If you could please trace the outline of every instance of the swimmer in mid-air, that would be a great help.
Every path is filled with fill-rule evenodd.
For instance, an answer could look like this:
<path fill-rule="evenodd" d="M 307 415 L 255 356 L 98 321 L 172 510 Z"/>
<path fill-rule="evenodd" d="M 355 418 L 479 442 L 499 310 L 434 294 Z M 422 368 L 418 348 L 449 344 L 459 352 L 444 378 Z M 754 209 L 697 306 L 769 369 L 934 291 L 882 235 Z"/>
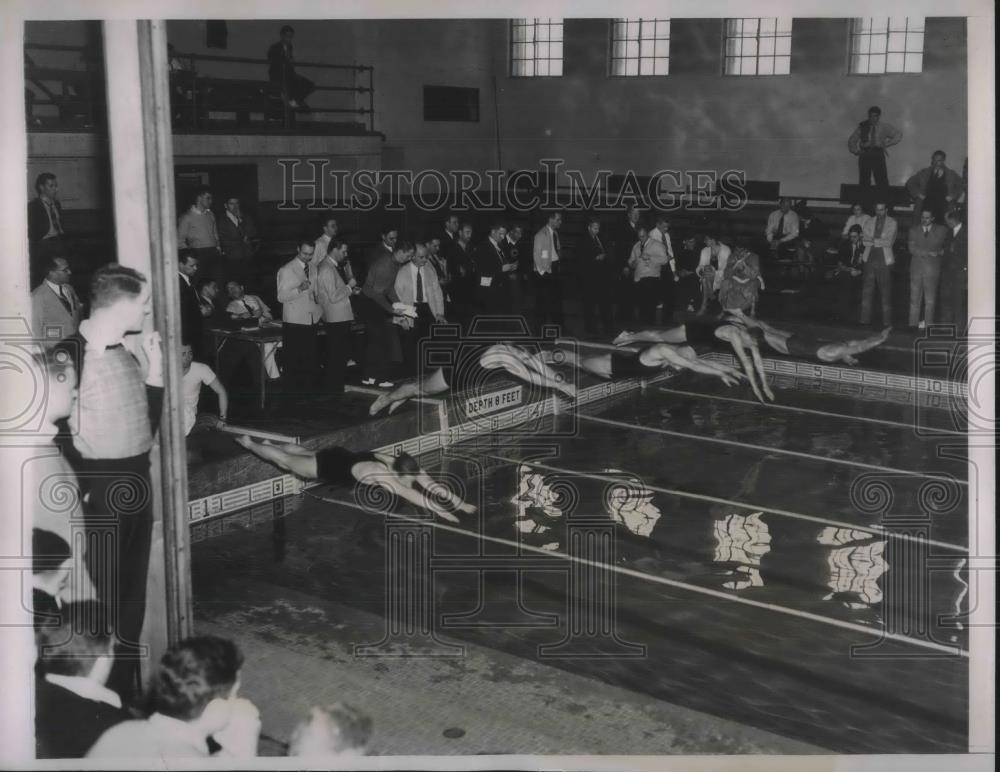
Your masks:
<path fill-rule="evenodd" d="M 547 350 L 531 353 L 523 348 L 505 342 L 490 346 L 482 351 L 478 359 L 478 366 L 486 370 L 502 369 L 519 379 L 531 384 L 556 390 L 572 400 L 576 398 L 575 387 L 562 375 L 548 365 L 563 362 L 561 352 Z M 443 368 L 438 368 L 425 378 L 408 380 L 390 392 L 379 395 L 369 408 L 370 415 L 375 416 L 388 406 L 390 415 L 408 400 L 442 393 L 450 390 L 449 377 Z"/>
<path fill-rule="evenodd" d="M 477 510 L 474 506 L 465 502 L 444 485 L 438 483 L 423 470 L 412 456 L 405 453 L 395 457 L 389 454 L 370 452 L 353 452 L 340 447 L 332 447 L 314 451 L 293 443 L 277 445 L 267 441 L 257 441 L 246 435 L 235 438 L 236 442 L 251 452 L 285 470 L 305 479 L 318 480 L 335 485 L 364 485 L 382 488 L 451 522 L 460 522 L 455 512 L 470 514 Z"/>
<path fill-rule="evenodd" d="M 563 362 L 605 379 L 634 377 L 641 378 L 659 374 L 668 367 L 680 370 L 688 370 L 718 377 L 727 385 L 733 386 L 746 377 L 742 372 L 730 366 L 700 359 L 690 346 L 667 343 L 656 343 L 636 353 L 616 352 L 585 357 L 581 357 L 573 351 L 563 350 L 554 356 L 554 361 L 560 364 L 560 353 Z"/>

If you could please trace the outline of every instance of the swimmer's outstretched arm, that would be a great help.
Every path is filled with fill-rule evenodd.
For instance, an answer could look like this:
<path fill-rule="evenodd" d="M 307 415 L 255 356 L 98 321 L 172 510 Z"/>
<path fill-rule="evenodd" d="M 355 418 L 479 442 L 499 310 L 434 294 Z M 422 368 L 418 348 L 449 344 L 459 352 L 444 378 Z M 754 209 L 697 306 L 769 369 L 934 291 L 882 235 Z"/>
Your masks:
<path fill-rule="evenodd" d="M 680 348 L 666 344 L 660 344 L 650 348 L 654 355 L 662 362 L 678 369 L 684 369 L 721 378 L 726 385 L 734 386 L 738 384 L 739 379 L 745 377 L 743 374 L 731 367 L 700 360 L 691 348 L 686 347 Z"/>
<path fill-rule="evenodd" d="M 554 389 L 573 399 L 577 396 L 575 389 L 564 377 L 545 365 L 536 358 L 515 347 L 502 344 L 490 348 L 480 357 L 480 365 L 485 369 L 502 369 L 520 379 L 541 387 Z"/>
<path fill-rule="evenodd" d="M 624 331 L 617 336 L 613 342 L 616 346 L 628 345 L 632 343 L 661 343 L 682 344 L 686 342 L 686 332 L 682 324 L 665 330 L 647 330 L 635 332 Z"/>
<path fill-rule="evenodd" d="M 369 412 L 371 416 L 376 415 L 388 405 L 390 415 L 407 401 L 413 398 L 441 393 L 448 390 L 449 386 L 444 377 L 443 372 L 440 368 L 423 380 L 413 379 L 403 383 L 391 391 L 380 395 L 370 407 Z"/>
<path fill-rule="evenodd" d="M 315 479 L 317 475 L 316 457 L 314 452 L 293 444 L 279 446 L 273 445 L 267 441 L 259 442 L 246 435 L 234 438 L 236 442 L 257 456 L 274 464 L 284 470 L 306 479 Z"/>

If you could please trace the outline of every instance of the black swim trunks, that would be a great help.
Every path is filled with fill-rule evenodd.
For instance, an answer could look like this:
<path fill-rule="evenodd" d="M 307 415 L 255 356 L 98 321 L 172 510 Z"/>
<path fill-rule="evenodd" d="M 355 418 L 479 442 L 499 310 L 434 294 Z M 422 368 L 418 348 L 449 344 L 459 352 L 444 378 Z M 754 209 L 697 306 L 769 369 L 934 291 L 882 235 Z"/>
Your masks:
<path fill-rule="evenodd" d="M 330 447 L 316 452 L 317 479 L 333 485 L 347 485 L 352 486 L 357 482 L 351 471 L 355 464 L 366 461 L 378 461 L 374 454 L 369 452 L 356 453 L 340 447 Z"/>
<path fill-rule="evenodd" d="M 611 357 L 611 377 L 616 378 L 643 378 L 662 373 L 665 368 L 661 366 L 652 366 L 642 363 L 639 354 L 612 352 Z"/>

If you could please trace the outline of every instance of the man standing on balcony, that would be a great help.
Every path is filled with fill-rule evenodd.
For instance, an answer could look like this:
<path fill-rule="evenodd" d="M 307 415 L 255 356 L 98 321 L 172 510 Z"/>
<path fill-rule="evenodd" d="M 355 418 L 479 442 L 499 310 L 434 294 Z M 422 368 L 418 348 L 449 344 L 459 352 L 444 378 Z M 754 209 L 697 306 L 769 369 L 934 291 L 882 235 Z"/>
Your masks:
<path fill-rule="evenodd" d="M 295 73 L 293 48 L 294 30 L 291 26 L 285 25 L 281 29 L 279 42 L 272 45 L 268 50 L 269 78 L 271 83 L 280 87 L 283 95 L 290 107 L 305 111 L 309 109 L 304 100 L 315 90 L 315 85 L 312 81 Z"/>
<path fill-rule="evenodd" d="M 203 277 L 216 280 L 223 284 L 221 250 L 215 216 L 211 210 L 212 194 L 208 187 L 201 187 L 196 190 L 193 205 L 179 218 L 178 229 L 178 249 L 189 249 L 190 254 L 198 260 Z"/>
<path fill-rule="evenodd" d="M 29 251 L 32 259 L 33 281 L 37 278 L 40 268 L 53 258 L 69 256 L 62 223 L 62 207 L 58 199 L 58 183 L 55 175 L 46 172 L 38 175 L 34 184 L 38 197 L 28 203 L 28 213 Z"/>

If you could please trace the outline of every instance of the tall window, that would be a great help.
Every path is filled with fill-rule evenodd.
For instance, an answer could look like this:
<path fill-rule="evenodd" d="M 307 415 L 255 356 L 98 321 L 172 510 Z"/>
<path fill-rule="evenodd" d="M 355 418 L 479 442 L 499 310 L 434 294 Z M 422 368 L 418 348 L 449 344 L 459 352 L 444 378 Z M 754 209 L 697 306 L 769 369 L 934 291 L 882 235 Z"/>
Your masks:
<path fill-rule="evenodd" d="M 670 19 L 621 19 L 612 20 L 611 39 L 610 74 L 614 76 L 635 76 L 668 75 L 669 68 Z"/>
<path fill-rule="evenodd" d="M 851 27 L 849 72 L 853 74 L 918 73 L 922 71 L 924 32 L 924 17 L 890 17 L 872 18 L 854 18 Z"/>
<path fill-rule="evenodd" d="M 563 72 L 563 19 L 536 18 L 534 19 L 511 19 L 511 76 L 518 77 L 562 76 Z"/>
<path fill-rule="evenodd" d="M 790 73 L 791 18 L 742 18 L 725 20 L 724 54 L 726 75 L 784 75 Z"/>

